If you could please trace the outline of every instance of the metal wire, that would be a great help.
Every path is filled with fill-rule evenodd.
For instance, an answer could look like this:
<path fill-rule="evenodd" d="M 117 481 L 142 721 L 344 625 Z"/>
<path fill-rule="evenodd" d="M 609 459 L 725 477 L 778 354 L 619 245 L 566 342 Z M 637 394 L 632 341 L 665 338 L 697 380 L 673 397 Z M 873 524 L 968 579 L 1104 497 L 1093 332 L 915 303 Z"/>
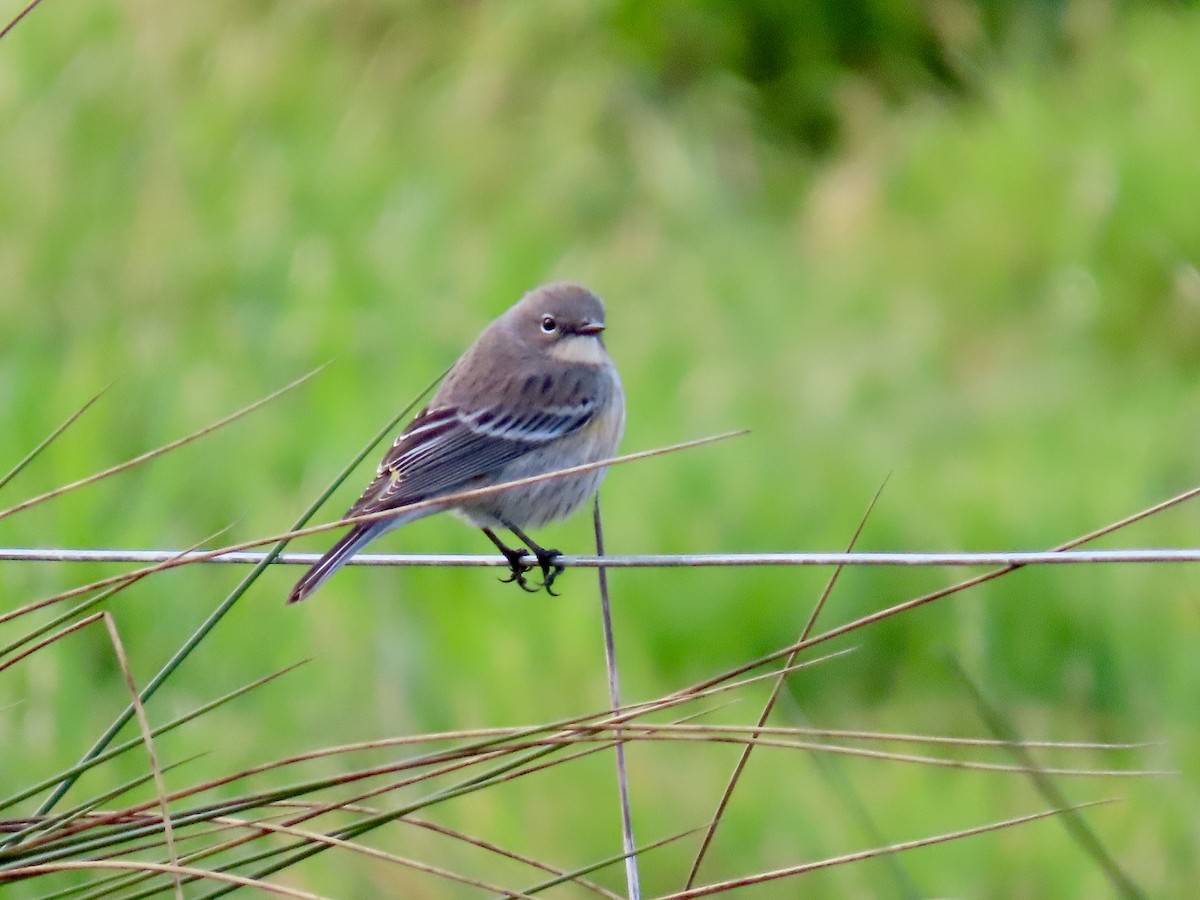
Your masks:
<path fill-rule="evenodd" d="M 797 566 L 975 567 L 1079 564 L 1188 563 L 1200 562 L 1200 548 L 1148 548 L 1142 549 L 971 552 L 759 552 L 745 553 L 616 555 L 603 557 L 562 555 L 557 561 L 568 567 L 595 568 L 602 564 L 607 568 L 738 567 Z M 0 561 L 26 561 L 151 564 L 176 559 L 213 563 L 249 565 L 263 561 L 264 552 L 240 551 L 206 559 L 208 551 L 43 548 L 0 548 Z M 349 565 L 445 567 L 508 567 L 508 561 L 496 555 L 440 554 L 359 554 L 350 560 Z M 312 566 L 321 556 L 316 553 L 285 553 L 275 560 L 276 564 Z"/>

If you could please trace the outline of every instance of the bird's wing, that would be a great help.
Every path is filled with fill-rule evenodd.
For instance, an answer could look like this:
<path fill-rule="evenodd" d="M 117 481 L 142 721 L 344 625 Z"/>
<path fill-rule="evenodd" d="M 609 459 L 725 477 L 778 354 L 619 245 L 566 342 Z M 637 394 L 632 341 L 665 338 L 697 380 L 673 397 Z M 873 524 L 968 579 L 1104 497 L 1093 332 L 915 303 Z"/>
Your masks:
<path fill-rule="evenodd" d="M 586 425 L 595 414 L 599 404 L 595 398 L 585 398 L 576 402 L 542 406 L 534 412 L 517 413 L 500 405 L 467 411 L 452 405 L 424 409 L 399 436 L 378 467 L 377 476 L 347 513 L 347 517 L 382 511 L 484 483 L 500 466 Z"/>

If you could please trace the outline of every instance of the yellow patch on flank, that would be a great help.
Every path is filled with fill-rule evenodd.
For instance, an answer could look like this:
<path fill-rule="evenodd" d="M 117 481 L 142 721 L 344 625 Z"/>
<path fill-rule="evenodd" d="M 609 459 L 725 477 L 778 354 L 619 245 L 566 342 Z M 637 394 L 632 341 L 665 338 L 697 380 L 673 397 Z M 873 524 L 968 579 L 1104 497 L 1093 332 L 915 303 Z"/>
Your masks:
<path fill-rule="evenodd" d="M 604 349 L 598 338 L 588 335 L 572 335 L 555 343 L 550 350 L 550 355 L 559 362 L 579 364 L 600 365 L 605 364 L 606 356 Z"/>

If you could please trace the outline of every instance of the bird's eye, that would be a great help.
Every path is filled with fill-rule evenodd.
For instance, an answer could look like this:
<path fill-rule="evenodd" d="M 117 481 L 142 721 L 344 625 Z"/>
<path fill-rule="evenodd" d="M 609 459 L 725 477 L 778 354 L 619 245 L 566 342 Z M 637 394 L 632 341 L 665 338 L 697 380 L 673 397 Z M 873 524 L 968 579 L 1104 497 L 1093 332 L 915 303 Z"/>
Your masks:
<path fill-rule="evenodd" d="M 544 316 L 541 321 L 541 329 L 543 332 L 548 334 L 552 333 L 556 330 L 557 326 L 556 320 L 551 316 Z"/>

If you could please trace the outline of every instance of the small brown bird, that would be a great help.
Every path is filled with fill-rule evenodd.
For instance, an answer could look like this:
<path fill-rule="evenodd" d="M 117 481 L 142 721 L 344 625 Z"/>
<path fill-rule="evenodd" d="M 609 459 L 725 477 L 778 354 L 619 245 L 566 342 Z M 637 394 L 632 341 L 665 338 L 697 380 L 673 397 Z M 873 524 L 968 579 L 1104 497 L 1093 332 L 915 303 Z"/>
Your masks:
<path fill-rule="evenodd" d="M 287 602 L 301 601 L 367 543 L 387 531 L 440 511 L 451 510 L 483 530 L 509 562 L 512 581 L 527 590 L 550 589 L 563 568 L 554 562 L 560 551 L 540 547 L 524 531 L 570 515 L 597 491 L 605 473 L 603 468 L 507 490 L 472 500 L 405 511 L 412 504 L 453 493 L 609 459 L 615 451 L 624 430 L 624 397 L 621 382 L 600 336 L 605 328 L 604 304 L 594 293 L 575 283 L 554 283 L 534 290 L 490 324 L 454 365 L 431 401 L 398 437 L 378 467 L 377 475 L 346 517 L 395 510 L 394 516 L 354 525 L 295 585 Z M 501 528 L 511 531 L 529 550 L 508 548 L 494 532 Z M 531 552 L 544 577 L 541 585 L 530 587 L 524 575 L 535 565 L 525 558 Z"/>

